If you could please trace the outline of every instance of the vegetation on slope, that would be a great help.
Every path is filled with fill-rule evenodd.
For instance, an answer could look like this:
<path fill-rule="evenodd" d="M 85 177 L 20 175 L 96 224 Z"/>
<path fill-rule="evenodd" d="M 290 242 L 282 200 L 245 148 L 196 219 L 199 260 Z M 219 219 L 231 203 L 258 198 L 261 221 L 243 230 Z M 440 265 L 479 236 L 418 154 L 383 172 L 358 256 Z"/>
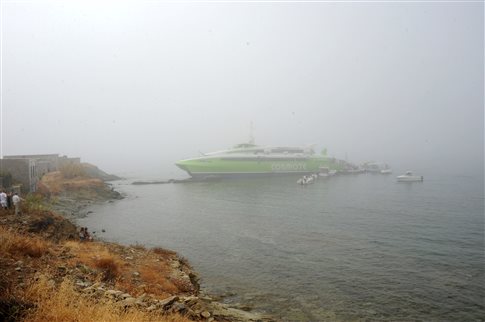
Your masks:
<path fill-rule="evenodd" d="M 199 321 L 272 321 L 272 319 L 254 313 L 238 310 L 217 302 L 206 296 L 199 296 L 198 277 L 187 262 L 174 252 L 160 248 L 148 249 L 140 245 L 126 246 L 98 241 L 80 241 L 78 228 L 64 217 L 52 212 L 60 205 L 71 212 L 95 201 L 105 201 L 120 196 L 100 179 L 83 174 L 79 169 L 69 168 L 67 172 L 58 171 L 44 175 L 36 195 L 25 195 L 20 215 L 15 215 L 13 210 L 0 210 L 0 321 L 170 321 L 174 322 Z"/>
<path fill-rule="evenodd" d="M 191 280 L 189 267 L 180 263 L 175 253 L 158 249 L 148 250 L 142 247 L 123 247 L 119 245 L 99 242 L 80 242 L 75 238 L 76 228 L 64 219 L 49 212 L 32 212 L 17 217 L 10 211 L 1 211 L 0 216 L 0 320 L 53 321 L 189 321 L 189 318 L 160 309 L 147 310 L 149 306 L 175 295 L 195 295 L 199 287 Z M 124 299 L 133 298 L 137 300 L 123 302 L 111 294 L 125 294 Z M 97 292 L 91 292 L 95 287 Z"/>

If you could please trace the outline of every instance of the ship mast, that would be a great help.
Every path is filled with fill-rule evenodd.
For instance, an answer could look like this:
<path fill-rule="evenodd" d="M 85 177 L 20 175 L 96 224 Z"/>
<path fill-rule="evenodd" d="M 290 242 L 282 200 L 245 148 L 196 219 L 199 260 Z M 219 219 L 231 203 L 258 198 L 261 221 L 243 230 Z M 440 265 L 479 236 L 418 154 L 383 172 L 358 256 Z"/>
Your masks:
<path fill-rule="evenodd" d="M 255 140 L 254 141 L 253 128 L 253 123 L 251 120 L 250 124 L 250 128 L 249 139 L 248 143 L 251 144 L 255 145 L 254 144 Z"/>

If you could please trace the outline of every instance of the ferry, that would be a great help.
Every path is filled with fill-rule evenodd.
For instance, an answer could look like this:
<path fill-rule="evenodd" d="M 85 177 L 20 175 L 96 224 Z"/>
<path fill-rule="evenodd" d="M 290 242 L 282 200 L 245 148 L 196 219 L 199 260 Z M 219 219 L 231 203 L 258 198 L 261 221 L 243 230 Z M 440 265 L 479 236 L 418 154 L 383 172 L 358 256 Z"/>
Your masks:
<path fill-rule="evenodd" d="M 176 162 L 177 166 L 188 173 L 192 178 L 203 178 L 244 175 L 293 174 L 303 174 L 318 173 L 321 167 L 326 167 L 332 170 L 342 170 L 342 163 L 333 158 L 328 158 L 325 151 L 320 155 L 315 154 L 313 147 L 258 146 L 253 143 L 242 143 L 230 149 L 204 154 L 199 157 L 187 159 Z"/>

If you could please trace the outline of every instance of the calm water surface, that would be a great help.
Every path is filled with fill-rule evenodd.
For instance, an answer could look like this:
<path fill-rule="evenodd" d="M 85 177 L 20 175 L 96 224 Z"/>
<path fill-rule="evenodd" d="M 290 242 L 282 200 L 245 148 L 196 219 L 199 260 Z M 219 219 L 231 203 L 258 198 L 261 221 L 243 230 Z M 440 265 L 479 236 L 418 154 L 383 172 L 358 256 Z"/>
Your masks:
<path fill-rule="evenodd" d="M 295 177 L 270 177 L 178 184 L 134 186 L 128 181 L 115 181 L 114 188 L 128 196 L 123 200 L 92 207 L 94 213 L 78 221 L 106 239 L 126 244 L 141 244 L 172 249 L 188 259 L 202 277 L 202 287 L 206 292 L 225 296 L 225 301 L 252 306 L 256 310 L 270 313 L 284 321 L 347 321 L 364 320 L 483 321 L 485 316 L 484 301 L 484 209 L 483 178 L 470 176 L 446 176 L 426 177 L 423 183 L 396 183 L 395 176 L 362 174 L 321 179 L 311 186 L 297 186 Z M 101 228 L 107 231 L 100 235 Z"/>

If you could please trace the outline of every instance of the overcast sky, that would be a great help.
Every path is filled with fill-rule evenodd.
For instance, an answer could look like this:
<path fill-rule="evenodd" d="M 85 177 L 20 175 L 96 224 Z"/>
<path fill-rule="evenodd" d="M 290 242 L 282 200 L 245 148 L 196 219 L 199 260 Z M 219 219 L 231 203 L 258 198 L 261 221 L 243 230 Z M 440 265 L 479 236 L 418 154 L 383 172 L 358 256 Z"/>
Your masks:
<path fill-rule="evenodd" d="M 248 140 L 252 121 L 256 143 L 264 145 L 293 145 L 316 144 L 318 150 L 326 147 L 331 155 L 357 162 L 374 160 L 414 169 L 438 163 L 443 169 L 483 169 L 484 116 L 484 5 L 478 2 L 364 3 L 180 3 L 96 1 L 35 2 L 2 0 L 2 146 L 4 155 L 54 153 L 78 156 L 112 173 L 137 172 L 180 174 L 173 163 L 180 159 L 230 147 Z"/>

